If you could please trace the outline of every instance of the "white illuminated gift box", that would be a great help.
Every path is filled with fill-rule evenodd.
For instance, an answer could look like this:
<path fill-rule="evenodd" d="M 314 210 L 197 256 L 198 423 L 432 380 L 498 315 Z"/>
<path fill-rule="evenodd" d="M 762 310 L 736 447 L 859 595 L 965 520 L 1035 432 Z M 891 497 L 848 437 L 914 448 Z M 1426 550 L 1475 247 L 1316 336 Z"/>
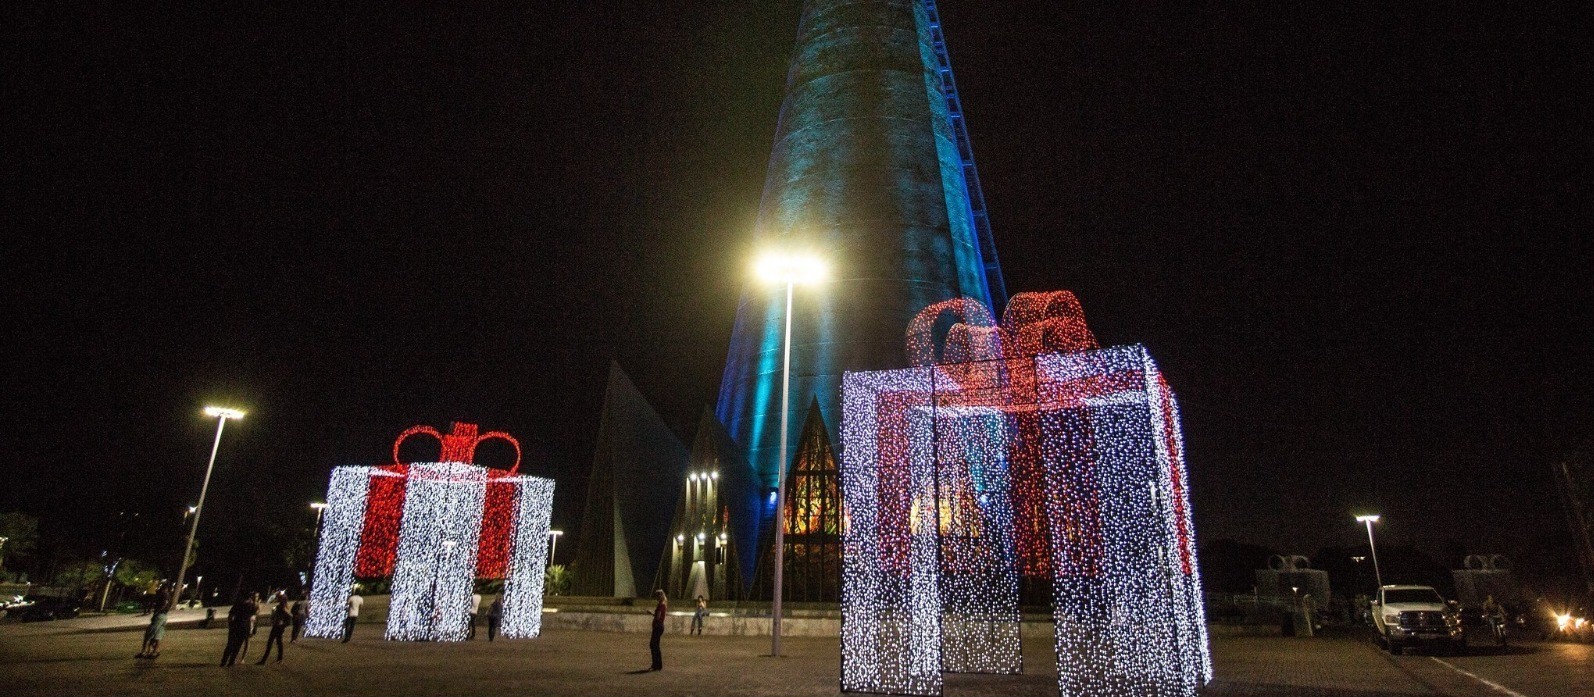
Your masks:
<path fill-rule="evenodd" d="M 1013 356 L 885 371 L 849 373 L 844 377 L 841 474 L 846 522 L 843 560 L 842 689 L 848 691 L 921 695 L 940 695 L 944 672 L 1015 673 L 1021 670 L 1018 593 L 1019 575 L 1044 575 L 1052 580 L 1061 695 L 1190 695 L 1212 678 L 1175 398 L 1144 348 L 1139 345 Z"/>
<path fill-rule="evenodd" d="M 340 467 L 333 469 L 313 578 L 306 636 L 331 638 L 341 636 L 345 610 L 362 550 L 367 560 L 391 549 L 391 596 L 385 637 L 394 640 L 456 641 L 466 639 L 474 584 L 483 568 L 503 578 L 502 635 L 511 638 L 536 637 L 540 631 L 554 481 L 546 478 L 518 475 L 462 462 L 439 462 L 380 467 Z M 396 545 L 373 544 L 361 537 L 384 532 L 383 520 L 393 514 L 374 514 L 399 505 Z M 485 551 L 494 558 L 487 563 L 477 557 Z M 463 451 L 451 450 L 445 438 L 445 453 Z"/>

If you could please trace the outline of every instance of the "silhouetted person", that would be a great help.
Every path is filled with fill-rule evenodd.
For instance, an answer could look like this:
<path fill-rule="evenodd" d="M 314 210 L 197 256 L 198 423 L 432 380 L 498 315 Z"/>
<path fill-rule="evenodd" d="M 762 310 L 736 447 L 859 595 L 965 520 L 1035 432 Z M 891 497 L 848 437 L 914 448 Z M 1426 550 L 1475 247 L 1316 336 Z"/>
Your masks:
<path fill-rule="evenodd" d="M 489 605 L 487 630 L 489 641 L 493 641 L 499 630 L 504 608 L 503 597 L 500 595 Z"/>
<path fill-rule="evenodd" d="M 360 610 L 363 603 L 363 597 L 356 593 L 351 593 L 346 603 L 346 616 L 344 622 L 344 629 L 342 642 L 347 643 L 351 639 Z"/>
<path fill-rule="evenodd" d="M 302 596 L 291 605 L 292 626 L 290 643 L 295 643 L 301 634 L 302 628 L 307 623 L 309 607 L 309 603 L 306 597 Z"/>
<path fill-rule="evenodd" d="M 664 630 L 665 618 L 668 610 L 667 597 L 663 590 L 656 590 L 654 595 L 657 600 L 657 604 L 653 612 L 653 619 L 650 643 L 650 649 L 652 658 L 651 671 L 660 671 L 663 667 L 662 663 L 661 640 Z"/>
<path fill-rule="evenodd" d="M 172 593 L 163 585 L 156 595 L 155 603 L 152 609 L 151 620 L 144 635 L 141 649 L 135 658 L 142 658 L 153 659 L 159 657 L 159 645 L 163 638 L 169 610 L 172 603 Z"/>
<path fill-rule="evenodd" d="M 256 665 L 265 665 L 274 643 L 277 649 L 277 662 L 283 662 L 283 636 L 292 623 L 292 615 L 288 608 L 288 602 L 283 595 L 276 605 L 271 615 L 271 621 L 267 644 L 261 658 Z"/>
<path fill-rule="evenodd" d="M 228 634 L 227 641 L 220 665 L 224 667 L 235 665 L 238 657 L 243 650 L 247 643 L 252 614 L 254 610 L 252 605 L 247 598 L 241 597 L 230 608 L 227 619 Z"/>

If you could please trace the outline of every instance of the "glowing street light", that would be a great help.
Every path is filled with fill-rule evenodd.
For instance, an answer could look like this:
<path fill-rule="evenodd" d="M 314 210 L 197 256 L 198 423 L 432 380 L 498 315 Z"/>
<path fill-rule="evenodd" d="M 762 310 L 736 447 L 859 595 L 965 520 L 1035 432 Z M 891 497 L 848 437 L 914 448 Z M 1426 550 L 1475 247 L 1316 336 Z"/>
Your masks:
<path fill-rule="evenodd" d="M 1375 570 L 1375 576 L 1376 582 L 1379 588 L 1383 587 L 1378 559 L 1376 553 L 1372 524 L 1379 521 L 1381 516 L 1375 514 L 1355 515 L 1356 521 L 1361 522 L 1365 524 L 1369 540 L 1370 552 Z"/>
<path fill-rule="evenodd" d="M 778 453 L 777 488 L 775 520 L 775 552 L 772 607 L 772 657 L 781 656 L 781 631 L 784 557 L 784 505 L 786 494 L 786 472 L 788 461 L 789 400 L 792 311 L 794 287 L 799 284 L 807 285 L 819 282 L 828 274 L 825 262 L 814 256 L 795 254 L 767 254 L 756 263 L 756 273 L 764 282 L 785 284 L 785 302 L 779 449 Z"/>
<path fill-rule="evenodd" d="M 552 564 L 553 562 L 559 537 L 564 534 L 562 530 L 551 529 L 548 533 L 550 540 L 550 544 L 549 563 Z"/>
<path fill-rule="evenodd" d="M 317 539 L 319 536 L 319 531 L 323 519 L 324 511 L 328 508 L 328 504 L 324 502 L 313 502 L 309 504 L 310 508 L 316 511 L 316 521 L 315 532 Z"/>
<path fill-rule="evenodd" d="M 175 607 L 183 586 L 191 552 L 214 465 L 225 423 L 229 419 L 242 419 L 245 414 L 242 410 L 221 407 L 209 406 L 204 409 L 204 415 L 218 419 L 218 426 L 212 448 L 198 501 L 192 508 L 192 512 L 189 532 L 183 550 L 178 573 L 168 609 Z"/>

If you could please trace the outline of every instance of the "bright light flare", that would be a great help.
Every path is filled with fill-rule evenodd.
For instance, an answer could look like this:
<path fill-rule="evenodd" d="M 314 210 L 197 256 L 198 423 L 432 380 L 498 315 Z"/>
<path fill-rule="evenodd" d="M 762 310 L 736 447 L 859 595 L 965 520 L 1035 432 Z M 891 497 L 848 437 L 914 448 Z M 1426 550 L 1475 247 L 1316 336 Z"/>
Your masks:
<path fill-rule="evenodd" d="M 210 406 L 204 407 L 204 414 L 209 417 L 227 419 L 241 419 L 245 416 L 246 412 L 238 409 L 224 407 Z"/>
<path fill-rule="evenodd" d="M 1375 523 L 1380 520 L 1381 516 L 1376 514 L 1370 514 L 1368 515 L 1359 515 L 1355 516 L 1355 521 L 1360 522 L 1367 523 L 1371 522 Z"/>
<path fill-rule="evenodd" d="M 755 272 L 760 279 L 773 283 L 790 283 L 796 285 L 812 284 L 822 280 L 828 275 L 828 268 L 824 261 L 815 256 L 803 254 L 769 253 L 759 258 L 755 265 Z"/>
<path fill-rule="evenodd" d="M 324 502 L 313 502 L 309 504 L 309 507 L 315 510 L 323 510 L 327 508 L 328 504 Z"/>

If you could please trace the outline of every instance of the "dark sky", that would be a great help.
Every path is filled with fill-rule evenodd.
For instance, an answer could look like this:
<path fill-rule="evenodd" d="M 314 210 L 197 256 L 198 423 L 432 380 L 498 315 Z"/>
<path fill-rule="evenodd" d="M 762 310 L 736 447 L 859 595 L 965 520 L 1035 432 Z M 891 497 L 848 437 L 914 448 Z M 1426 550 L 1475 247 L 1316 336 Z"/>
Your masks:
<path fill-rule="evenodd" d="M 198 414 L 211 401 L 251 410 L 224 440 L 206 525 L 236 531 L 258 516 L 304 525 L 333 465 L 378 463 L 404 426 L 466 420 L 517 434 L 529 450 L 525 470 L 558 478 L 558 525 L 578 521 L 608 363 L 616 358 L 685 441 L 717 391 L 797 20 L 798 2 L 593 2 L 418 9 L 402 3 L 83 8 L 59 2 L 9 3 L 3 11 L 5 276 L 0 388 L 0 507 L 42 514 L 47 534 L 98 546 L 115 510 L 143 510 L 175 550 L 180 506 L 195 497 L 213 425 Z M 1103 343 L 1147 343 L 1182 397 L 1198 532 L 1302 552 L 1358 540 L 1352 509 L 1380 509 L 1389 541 L 1507 552 L 1524 539 L 1565 534 L 1547 465 L 1567 442 L 1594 434 L 1589 62 L 1577 59 L 1594 26 L 1582 2 L 1495 11 L 1385 2 L 1347 11 L 1312 2 L 1135 4 L 943 1 L 941 10 L 1010 290 L 1074 289 Z"/>

